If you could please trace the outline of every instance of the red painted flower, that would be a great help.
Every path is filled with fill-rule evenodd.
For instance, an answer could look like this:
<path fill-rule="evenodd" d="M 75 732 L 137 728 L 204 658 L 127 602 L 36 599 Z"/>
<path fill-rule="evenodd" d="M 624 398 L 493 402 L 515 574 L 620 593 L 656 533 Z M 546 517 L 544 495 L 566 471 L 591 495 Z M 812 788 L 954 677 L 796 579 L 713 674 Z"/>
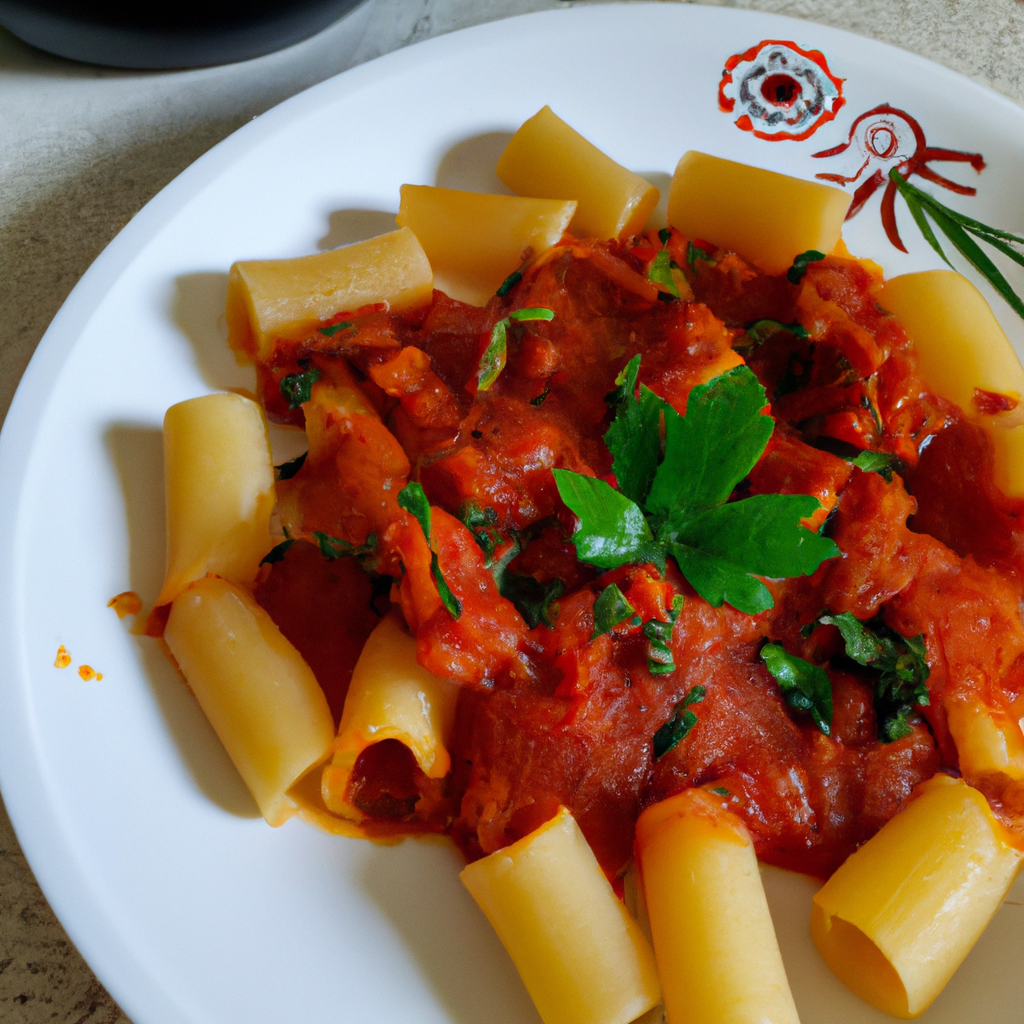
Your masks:
<path fill-rule="evenodd" d="M 887 177 L 893 168 L 906 180 L 916 173 L 925 179 L 962 195 L 974 195 L 977 189 L 959 184 L 939 174 L 926 165 L 931 160 L 969 162 L 978 173 L 986 166 L 981 154 L 927 146 L 923 130 L 917 120 L 902 110 L 883 104 L 861 115 L 853 122 L 847 142 L 812 155 L 818 158 L 832 157 L 851 150 L 857 154 L 858 164 L 851 174 L 819 173 L 816 177 L 842 185 L 857 184 L 847 219 L 856 215 L 871 195 L 885 182 L 886 186 L 881 205 L 882 221 L 891 243 L 903 252 L 907 251 L 899 235 L 895 218 L 896 183 Z"/>
<path fill-rule="evenodd" d="M 790 41 L 766 40 L 727 60 L 719 88 L 719 107 L 726 112 L 739 112 L 735 125 L 763 139 L 773 141 L 806 139 L 823 124 L 833 119 L 845 102 L 842 96 L 843 80 L 833 76 L 822 53 L 803 49 Z"/>

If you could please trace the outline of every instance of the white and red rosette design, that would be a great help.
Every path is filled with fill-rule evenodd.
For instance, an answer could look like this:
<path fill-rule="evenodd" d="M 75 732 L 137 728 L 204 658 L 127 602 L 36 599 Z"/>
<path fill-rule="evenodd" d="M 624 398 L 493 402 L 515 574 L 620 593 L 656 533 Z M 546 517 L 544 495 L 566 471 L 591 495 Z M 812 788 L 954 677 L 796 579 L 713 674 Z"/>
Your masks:
<path fill-rule="evenodd" d="M 739 114 L 735 122 L 738 127 L 768 141 L 806 140 L 823 124 L 833 119 L 845 102 L 842 93 L 843 80 L 832 74 L 822 52 L 803 49 L 792 41 L 766 40 L 740 54 L 732 55 L 726 62 L 719 88 L 719 105 L 724 112 Z"/>

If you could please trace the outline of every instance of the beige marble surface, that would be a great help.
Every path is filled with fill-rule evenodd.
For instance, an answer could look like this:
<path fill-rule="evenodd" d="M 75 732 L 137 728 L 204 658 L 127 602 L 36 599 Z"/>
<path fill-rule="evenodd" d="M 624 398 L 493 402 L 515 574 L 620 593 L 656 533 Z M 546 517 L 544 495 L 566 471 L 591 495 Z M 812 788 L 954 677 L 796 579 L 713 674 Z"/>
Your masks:
<path fill-rule="evenodd" d="M 46 327 L 82 273 L 117 232 L 146 201 L 205 150 L 252 117 L 300 89 L 385 52 L 458 28 L 522 12 L 564 6 L 562 0 L 369 0 L 364 7 L 316 37 L 280 53 L 227 67 L 165 73 L 113 71 L 75 64 L 31 49 L 0 28 L 0 422 L 4 417 L 20 377 Z M 720 5 L 756 9 L 810 19 L 896 44 L 967 74 L 1024 104 L 1024 0 L 728 0 Z M 7 1024 L 125 1024 L 126 1018 L 74 949 L 36 884 L 0 804 L 0 1020 Z"/>

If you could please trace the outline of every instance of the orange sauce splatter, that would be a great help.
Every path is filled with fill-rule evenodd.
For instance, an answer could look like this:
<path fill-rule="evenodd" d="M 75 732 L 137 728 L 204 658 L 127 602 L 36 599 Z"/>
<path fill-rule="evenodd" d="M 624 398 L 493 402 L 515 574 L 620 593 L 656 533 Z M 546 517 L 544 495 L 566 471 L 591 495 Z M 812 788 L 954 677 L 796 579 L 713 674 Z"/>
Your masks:
<path fill-rule="evenodd" d="M 57 668 L 66 668 L 71 664 L 72 660 L 64 645 L 60 645 L 58 649 L 54 665 Z"/>
<path fill-rule="evenodd" d="M 123 618 L 129 615 L 133 616 L 140 613 L 142 606 L 141 598 L 133 591 L 126 591 L 115 596 L 109 601 L 107 606 L 114 608 L 119 618 Z"/>
<path fill-rule="evenodd" d="M 78 668 L 78 673 L 81 678 L 86 681 L 94 679 L 98 681 L 103 679 L 102 673 L 98 673 L 89 665 L 83 664 Z"/>

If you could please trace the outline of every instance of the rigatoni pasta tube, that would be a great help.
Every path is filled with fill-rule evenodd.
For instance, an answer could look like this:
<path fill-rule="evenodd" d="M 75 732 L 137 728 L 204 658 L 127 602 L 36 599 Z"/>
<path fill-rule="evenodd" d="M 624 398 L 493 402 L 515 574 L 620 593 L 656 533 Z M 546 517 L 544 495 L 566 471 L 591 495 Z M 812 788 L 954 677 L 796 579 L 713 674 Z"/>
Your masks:
<path fill-rule="evenodd" d="M 271 549 L 270 518 L 275 504 L 275 483 L 266 417 L 256 402 L 233 393 L 219 393 L 192 399 L 172 406 L 165 415 L 163 436 L 164 446 L 167 546 L 167 571 L 157 604 L 167 604 L 191 582 L 211 572 L 243 586 L 253 580 L 262 557 Z"/>
<path fill-rule="evenodd" d="M 483 306 L 506 279 L 528 259 L 551 247 L 561 238 L 576 210 L 576 201 L 486 194 L 407 184 L 401 187 L 401 204 L 396 223 L 413 230 L 426 252 L 435 276 L 436 286 L 454 298 Z"/>
<path fill-rule="evenodd" d="M 1022 857 L 992 813 L 984 797 L 961 780 L 938 775 L 920 787 L 915 799 L 845 861 L 814 898 L 811 923 L 812 936 L 824 959 L 841 980 L 870 1003 L 899 1018 L 908 1019 L 922 1013 L 938 995 L 998 909 L 1017 874 Z"/>
<path fill-rule="evenodd" d="M 636 829 L 636 849 L 669 1024 L 798 1024 L 798 1018 L 778 946 L 750 835 L 741 821 L 702 789 L 690 789 L 651 806 L 639 818 Z"/>
<path fill-rule="evenodd" d="M 798 254 L 813 249 L 827 254 L 836 246 L 852 197 L 841 189 L 780 174 L 691 150 L 682 156 L 672 178 L 668 201 L 667 222 L 688 237 L 702 239 L 740 254 L 770 274 L 785 274 Z"/>
<path fill-rule="evenodd" d="M 460 877 L 497 932 L 515 964 L 545 1024 L 626 1024 L 659 1003 L 660 988 L 651 947 L 614 893 L 570 812 L 563 806 L 555 817 L 521 840 L 465 867 Z"/>
<path fill-rule="evenodd" d="M 949 270 L 934 270 L 898 276 L 884 283 L 879 296 L 880 305 L 897 315 L 915 344 L 922 378 L 933 392 L 958 404 L 969 419 L 987 428 L 994 446 L 995 482 L 1008 495 L 1024 497 L 1024 367 L 982 293 L 963 276 Z M 989 415 L 975 404 L 976 390 L 1005 400 L 1006 410 Z"/>
<path fill-rule="evenodd" d="M 629 236 L 640 232 L 657 203 L 660 193 L 650 183 L 617 163 L 591 143 L 545 106 L 516 132 L 496 165 L 497 176 L 518 195 L 578 201 L 578 205 L 569 230 L 581 237 L 596 237 L 602 240 Z"/>
<path fill-rule="evenodd" d="M 192 584 L 172 602 L 164 637 L 187 682 L 269 824 L 278 826 L 295 811 L 286 791 L 312 767 L 327 758 L 334 735 L 333 722 L 325 696 L 310 668 L 265 612 L 245 590 L 217 577 L 207 577 Z"/>
<path fill-rule="evenodd" d="M 398 740 L 411 751 L 420 769 L 430 778 L 443 778 L 450 769 L 450 757 L 447 747 L 454 722 L 459 686 L 451 680 L 435 676 L 417 662 L 415 639 L 403 630 L 397 612 L 391 611 L 375 628 L 367 640 L 353 671 L 334 747 L 333 759 L 323 772 L 322 793 L 324 803 L 333 812 L 358 821 L 365 816 L 348 800 L 348 787 L 358 756 L 370 745 L 389 739 Z"/>
<path fill-rule="evenodd" d="M 229 274 L 226 313 L 229 345 L 237 351 L 264 362 L 272 355 L 277 338 L 297 338 L 339 312 L 354 311 L 366 305 L 382 302 L 397 310 L 429 301 L 433 280 L 429 262 L 414 234 L 405 227 L 396 231 L 344 247 L 290 260 L 259 260 L 234 263 Z"/>

